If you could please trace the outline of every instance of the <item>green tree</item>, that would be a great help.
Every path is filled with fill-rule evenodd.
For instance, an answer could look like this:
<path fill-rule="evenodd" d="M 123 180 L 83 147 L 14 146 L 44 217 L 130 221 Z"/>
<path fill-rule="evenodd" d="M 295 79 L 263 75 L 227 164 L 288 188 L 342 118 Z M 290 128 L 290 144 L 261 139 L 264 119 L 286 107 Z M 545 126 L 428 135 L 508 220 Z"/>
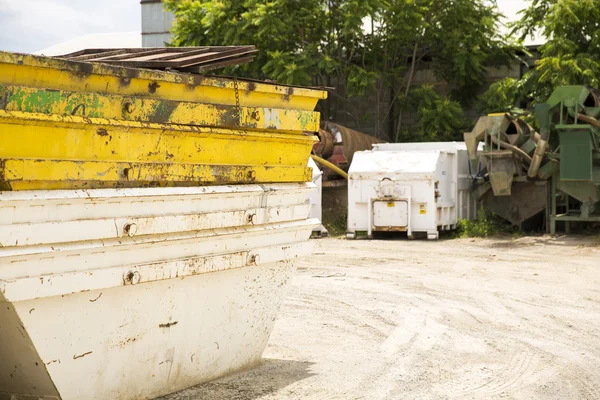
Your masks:
<path fill-rule="evenodd" d="M 440 95 L 429 85 L 424 85 L 412 89 L 407 97 L 408 101 L 403 108 L 417 116 L 417 124 L 411 129 L 407 129 L 402 136 L 402 141 L 449 141 L 457 139 L 456 132 L 463 132 L 467 127 L 467 122 L 462 108 L 459 102 L 447 98 Z"/>
<path fill-rule="evenodd" d="M 519 80 L 514 78 L 507 77 L 491 84 L 487 91 L 481 96 L 482 103 L 481 108 L 484 114 L 503 112 L 509 112 L 515 110 L 515 104 L 517 101 L 521 89 Z"/>
<path fill-rule="evenodd" d="M 468 104 L 484 81 L 488 66 L 510 61 L 511 50 L 497 31 L 501 16 L 497 11 L 494 0 L 186 0 L 165 0 L 166 7 L 175 12 L 176 21 L 173 31 L 173 45 L 230 45 L 255 44 L 260 51 L 256 61 L 238 68 L 235 74 L 260 79 L 268 79 L 287 84 L 335 86 L 342 90 L 330 92 L 330 96 L 343 105 L 354 96 L 373 93 L 376 100 L 374 117 L 380 137 L 387 133 L 390 140 L 402 140 L 414 135 L 409 115 L 419 118 L 417 131 L 425 135 L 426 126 L 434 127 L 431 137 L 461 136 L 465 118 L 458 118 L 460 106 Z M 425 68 L 431 69 L 439 80 L 445 81 L 449 90 L 434 101 L 421 102 L 418 110 L 414 91 L 416 75 Z M 329 101 L 321 110 L 328 116 Z M 425 89 L 429 93 L 433 99 L 432 89 Z M 441 117 L 432 118 L 436 111 Z"/>
<path fill-rule="evenodd" d="M 491 87 L 482 99 L 487 111 L 505 111 L 520 102 L 532 104 L 545 101 L 557 86 L 566 85 L 587 85 L 598 88 L 600 85 L 600 6 L 599 0 L 533 0 L 530 6 L 521 13 L 521 19 L 512 25 L 514 35 L 519 35 L 521 40 L 540 32 L 548 41 L 539 48 L 540 57 L 533 68 L 526 72 L 521 80 L 517 81 L 506 80 Z"/>

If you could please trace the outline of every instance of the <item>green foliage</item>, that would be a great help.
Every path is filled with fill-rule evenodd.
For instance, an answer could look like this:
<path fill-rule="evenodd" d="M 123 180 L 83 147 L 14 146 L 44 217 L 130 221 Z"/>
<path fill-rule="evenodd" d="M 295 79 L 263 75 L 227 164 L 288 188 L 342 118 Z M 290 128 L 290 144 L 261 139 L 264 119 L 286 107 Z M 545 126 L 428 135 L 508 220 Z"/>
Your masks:
<path fill-rule="evenodd" d="M 349 68 L 347 84 L 347 88 L 348 92 L 351 96 L 356 96 L 365 94 L 368 90 L 374 88 L 378 78 L 377 72 L 373 71 L 369 71 L 358 66 L 354 65 Z"/>
<path fill-rule="evenodd" d="M 406 130 L 400 138 L 404 141 L 413 141 L 417 140 L 426 141 L 446 141 L 459 140 L 458 135 L 461 135 L 467 126 L 464 113 L 459 102 L 440 96 L 431 86 L 425 84 L 424 86 L 412 89 L 406 103 L 406 108 L 417 115 L 418 125 L 416 130 Z"/>
<path fill-rule="evenodd" d="M 503 85 L 492 87 L 482 98 L 487 110 L 504 107 L 511 100 L 522 100 L 532 104 L 545 101 L 556 87 L 563 85 L 587 85 L 600 88 L 600 37 L 598 33 L 600 26 L 600 3 L 596 0 L 533 0 L 530 6 L 522 12 L 522 18 L 512 25 L 513 33 L 523 39 L 538 32 L 548 38 L 547 43 L 539 48 L 540 58 L 533 69 L 527 72 L 521 80 L 513 85 Z M 506 103 L 501 99 L 506 98 Z"/>
<path fill-rule="evenodd" d="M 255 62 L 241 67 L 237 74 L 259 79 L 271 79 L 282 83 L 301 85 L 326 85 L 328 76 L 339 73 L 348 66 L 364 35 L 361 22 L 370 8 L 368 0 L 360 0 L 336 2 L 324 2 L 320 0 L 165 0 L 165 7 L 175 13 L 172 44 L 178 46 L 201 45 L 239 45 L 254 44 L 260 51 Z"/>
<path fill-rule="evenodd" d="M 439 1 L 431 0 L 429 6 L 429 21 L 432 47 L 431 52 L 435 62 L 433 64 L 437 76 L 455 86 L 454 97 L 468 102 L 480 86 L 484 83 L 489 65 L 499 66 L 508 64 L 511 59 L 516 47 L 507 43 L 507 39 L 498 33 L 498 25 L 502 16 L 498 12 L 494 2 L 473 1 Z"/>
<path fill-rule="evenodd" d="M 344 212 L 340 212 L 337 210 L 332 209 L 328 210 L 324 210 L 322 217 L 322 222 L 323 226 L 327 229 L 329 236 L 336 237 L 345 235 L 347 226 L 347 216 Z"/>
<path fill-rule="evenodd" d="M 495 236 L 501 234 L 511 233 L 511 227 L 505 223 L 502 219 L 482 208 L 478 211 L 476 220 L 460 220 L 457 226 L 456 236 L 462 238 L 483 238 Z"/>
<path fill-rule="evenodd" d="M 514 109 L 519 97 L 519 80 L 513 78 L 507 77 L 490 85 L 489 89 L 480 97 L 484 105 L 481 110 L 486 114 L 500 112 L 507 112 Z"/>
<path fill-rule="evenodd" d="M 165 0 L 165 6 L 175 13 L 172 45 L 233 45 L 254 44 L 260 51 L 256 62 L 238 67 L 236 75 L 300 85 L 344 85 L 346 97 L 373 93 L 377 96 L 375 121 L 394 120 L 398 133 L 404 128 L 403 109 L 412 99 L 415 73 L 426 65 L 433 70 L 437 78 L 450 84 L 449 98 L 439 97 L 421 104 L 417 114 L 421 120 L 418 132 L 425 139 L 449 137 L 460 133 L 461 104 L 470 104 L 476 90 L 484 83 L 488 66 L 506 64 L 511 58 L 513 49 L 498 32 L 500 18 L 494 0 L 398 0 L 392 1 L 372 0 Z"/>

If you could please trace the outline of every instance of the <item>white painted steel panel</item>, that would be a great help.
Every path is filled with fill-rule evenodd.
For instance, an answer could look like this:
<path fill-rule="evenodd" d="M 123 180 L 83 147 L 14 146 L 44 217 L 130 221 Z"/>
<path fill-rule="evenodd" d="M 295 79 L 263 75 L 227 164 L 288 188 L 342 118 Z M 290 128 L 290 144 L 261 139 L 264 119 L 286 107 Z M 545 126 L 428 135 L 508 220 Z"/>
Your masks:
<path fill-rule="evenodd" d="M 168 188 L 0 193 L 0 273 L 0 393 L 18 393 L 46 399 L 149 399 L 206 381 L 257 362 L 261 357 L 294 266 L 293 260 L 309 253 L 311 245 L 307 240 L 318 221 L 306 219 L 309 212 L 308 194 L 315 186 L 311 184 L 282 184 L 195 188 Z M 127 224 L 137 226 L 133 235 L 124 228 Z"/>
<path fill-rule="evenodd" d="M 311 191 L 309 195 L 310 205 L 310 210 L 309 217 L 317 219 L 320 221 L 320 225 L 312 231 L 320 235 L 326 235 L 327 231 L 322 222 L 322 188 L 323 172 L 319 168 L 315 161 L 311 158 L 308 159 L 308 165 L 312 170 L 312 181 L 315 186 Z"/>
<path fill-rule="evenodd" d="M 383 228 L 387 227 L 406 228 L 408 225 L 408 202 L 404 201 L 375 201 L 373 204 L 373 213 L 374 217 L 373 221 L 374 227 L 378 227 Z"/>
<path fill-rule="evenodd" d="M 309 196 L 311 208 L 309 213 L 310 218 L 316 218 L 320 221 L 322 221 L 322 177 L 323 173 L 312 158 L 309 158 L 308 162 L 308 166 L 312 169 L 312 181 L 315 186 L 315 188 L 311 191 Z"/>
<path fill-rule="evenodd" d="M 436 168 L 439 152 L 435 151 L 429 151 L 413 152 L 409 151 L 393 152 L 380 152 L 364 151 L 362 152 L 356 152 L 349 170 L 349 174 L 357 175 L 362 178 L 373 177 L 377 178 L 391 174 L 401 174 L 405 179 L 426 179 L 431 178 Z"/>
<path fill-rule="evenodd" d="M 158 215 L 185 214 L 201 214 L 257 208 L 304 204 L 306 199 L 307 188 L 305 184 L 250 185 L 185 188 L 157 188 L 37 191 L 0 192 L 0 225 L 24 223 L 39 223 L 106 218 L 141 217 L 150 217 Z"/>
<path fill-rule="evenodd" d="M 456 150 L 457 158 L 457 171 L 458 175 L 457 192 L 457 218 L 460 220 L 475 220 L 480 205 L 471 195 L 473 177 L 477 175 L 478 170 L 472 171 L 469 161 L 465 142 L 420 142 L 418 143 L 389 143 L 373 144 L 373 151 L 405 151 L 440 150 L 451 151 Z M 478 151 L 483 151 L 483 143 L 479 143 Z"/>
<path fill-rule="evenodd" d="M 308 213 L 310 205 L 305 203 L 300 205 L 263 208 L 252 208 L 244 210 L 197 214 L 167 215 L 140 218 L 134 216 L 114 218 L 77 220 L 34 224 L 30 223 L 23 224 L 0 225 L 0 246 L 21 246 L 115 238 L 164 234 L 174 232 L 182 232 L 224 228 L 243 225 L 259 225 L 304 219 Z M 160 207 L 158 203 L 156 213 L 160 215 Z"/>
<path fill-rule="evenodd" d="M 466 146 L 464 142 L 457 142 L 452 141 L 448 142 L 421 142 L 399 143 L 378 143 L 373 145 L 373 151 L 432 151 L 451 151 L 464 149 L 466 152 Z"/>
<path fill-rule="evenodd" d="M 254 364 L 260 360 L 276 318 L 288 282 L 294 269 L 292 262 L 280 262 L 192 276 L 184 279 L 161 280 L 153 283 L 119 287 L 11 303 L 11 314 L 18 317 L 16 325 L 3 330 L 1 349 L 6 371 L 2 371 L 0 385 L 4 391 L 37 394 L 51 394 L 46 389 L 56 388 L 63 400 L 150 399 L 195 385 Z M 30 336 L 18 352 L 11 350 L 16 343 L 13 339 L 25 332 Z M 31 373 L 36 369 L 48 372 L 37 378 Z M 16 378 L 8 378 L 18 364 Z"/>

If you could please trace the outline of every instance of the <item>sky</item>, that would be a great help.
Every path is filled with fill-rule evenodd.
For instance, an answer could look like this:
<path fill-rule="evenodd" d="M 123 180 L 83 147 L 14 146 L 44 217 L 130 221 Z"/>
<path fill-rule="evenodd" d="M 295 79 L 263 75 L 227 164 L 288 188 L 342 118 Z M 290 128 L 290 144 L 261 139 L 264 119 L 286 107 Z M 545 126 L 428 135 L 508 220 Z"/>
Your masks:
<path fill-rule="evenodd" d="M 0 0 L 0 50 L 32 53 L 51 46 L 88 34 L 141 31 L 141 8 L 139 0 Z"/>
<path fill-rule="evenodd" d="M 0 0 L 0 50 L 32 53 L 84 35 L 104 33 L 131 32 L 141 32 L 141 6 L 138 0 Z M 500 10 L 510 19 L 515 19 L 518 11 L 524 7 L 524 0 L 497 0 Z"/>

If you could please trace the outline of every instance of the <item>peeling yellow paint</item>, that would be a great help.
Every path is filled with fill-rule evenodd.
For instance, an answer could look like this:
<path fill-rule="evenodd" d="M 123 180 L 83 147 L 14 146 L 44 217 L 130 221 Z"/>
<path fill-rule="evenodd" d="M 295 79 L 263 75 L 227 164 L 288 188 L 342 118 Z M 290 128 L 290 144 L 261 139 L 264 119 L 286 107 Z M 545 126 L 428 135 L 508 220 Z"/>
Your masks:
<path fill-rule="evenodd" d="M 154 124 L 102 119 L 95 119 L 0 111 L 0 158 L 27 158 L 92 161 L 96 160 L 130 162 L 145 162 L 198 163 L 232 165 L 265 165 L 273 167 L 283 165 L 306 166 L 308 155 L 316 140 L 314 136 L 286 135 L 263 132 L 204 128 L 163 124 Z"/>
<path fill-rule="evenodd" d="M 319 129 L 319 114 L 313 111 L 317 101 L 327 96 L 324 91 L 185 74 L 77 62 L 37 56 L 0 52 L 0 189 L 8 188 L 14 190 L 117 187 L 210 185 L 215 184 L 310 182 L 311 176 L 307 163 L 311 148 L 317 139 L 311 133 Z"/>
<path fill-rule="evenodd" d="M 312 171 L 302 166 L 283 166 L 276 168 L 265 166 L 240 166 L 156 163 L 127 163 L 80 161 L 41 160 L 33 159 L 5 159 L 0 164 L 0 180 L 9 184 L 12 190 L 22 190 L 68 188 L 128 187 L 149 186 L 193 186 L 221 184 L 248 184 L 258 182 L 304 182 L 310 179 Z"/>
<path fill-rule="evenodd" d="M 139 95 L 152 98 L 218 104 L 235 105 L 234 79 L 209 77 L 152 70 L 127 68 L 95 63 L 82 63 L 46 57 L 5 52 L 0 52 L 0 83 L 5 84 L 54 89 L 126 95 Z M 240 106 L 258 107 L 292 109 L 313 111 L 318 100 L 326 98 L 328 94 L 321 90 L 316 90 L 242 81 L 238 82 Z"/>
<path fill-rule="evenodd" d="M 51 115 L 115 119 L 129 121 L 191 125 L 205 127 L 231 127 L 244 129 L 278 131 L 282 133 L 292 133 L 315 132 L 319 130 L 319 113 L 311 111 L 249 107 L 242 107 L 238 109 L 234 106 L 196 103 L 138 97 L 41 89 L 18 86 L 0 85 L 0 92 L 4 93 L 2 108 L 6 111 L 40 113 Z"/>

